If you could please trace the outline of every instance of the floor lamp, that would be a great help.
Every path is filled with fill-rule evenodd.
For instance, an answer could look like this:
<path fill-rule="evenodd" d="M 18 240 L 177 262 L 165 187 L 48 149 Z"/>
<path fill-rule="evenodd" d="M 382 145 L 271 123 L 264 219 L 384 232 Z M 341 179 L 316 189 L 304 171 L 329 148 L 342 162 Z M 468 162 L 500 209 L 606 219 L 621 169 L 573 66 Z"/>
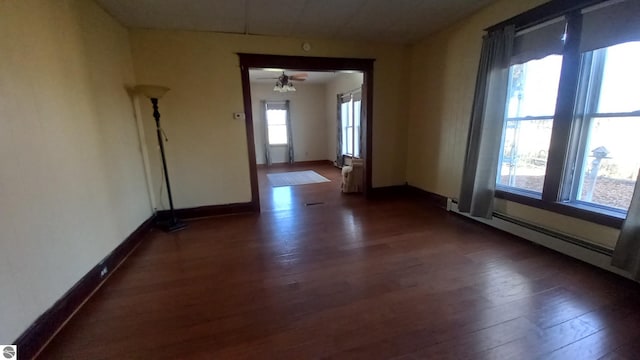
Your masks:
<path fill-rule="evenodd" d="M 186 228 L 186 224 L 180 221 L 176 216 L 172 198 L 169 176 L 167 167 L 164 147 L 164 143 L 162 137 L 162 130 L 160 124 L 160 114 L 158 110 L 158 101 L 170 88 L 153 85 L 139 85 L 135 87 L 135 92 L 143 95 L 150 99 L 153 107 L 153 115 L 155 119 L 156 125 L 157 138 L 160 149 L 165 180 L 170 207 L 169 215 L 169 219 L 165 221 L 161 221 L 160 225 L 166 232 L 173 232 Z"/>

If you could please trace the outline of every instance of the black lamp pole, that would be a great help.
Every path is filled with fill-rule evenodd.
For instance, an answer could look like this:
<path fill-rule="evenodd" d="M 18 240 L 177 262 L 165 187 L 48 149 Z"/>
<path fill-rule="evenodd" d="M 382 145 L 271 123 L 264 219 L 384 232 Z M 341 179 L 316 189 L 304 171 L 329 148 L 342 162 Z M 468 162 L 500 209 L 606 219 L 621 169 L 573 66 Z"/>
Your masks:
<path fill-rule="evenodd" d="M 150 98 L 153 108 L 153 117 L 155 118 L 158 143 L 159 143 L 164 174 L 170 207 L 170 216 L 167 221 L 161 224 L 165 231 L 172 232 L 186 228 L 186 224 L 178 220 L 176 216 L 172 198 L 169 176 L 166 161 L 164 146 L 162 136 L 162 132 L 160 124 L 160 114 L 158 110 L 158 98 Z"/>

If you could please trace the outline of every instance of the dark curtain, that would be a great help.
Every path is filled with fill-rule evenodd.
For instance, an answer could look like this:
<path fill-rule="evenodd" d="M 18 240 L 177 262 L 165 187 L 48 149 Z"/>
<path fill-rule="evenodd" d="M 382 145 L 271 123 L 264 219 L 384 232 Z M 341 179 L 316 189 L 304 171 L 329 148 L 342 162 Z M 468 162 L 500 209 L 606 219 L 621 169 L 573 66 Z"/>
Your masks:
<path fill-rule="evenodd" d="M 472 110 L 459 202 L 459 211 L 469 213 L 473 216 L 488 218 L 492 217 L 498 163 L 507 95 L 509 67 L 513 47 L 515 32 L 513 26 L 509 26 L 504 29 L 487 34 L 484 38 L 476 83 L 475 94 Z"/>
<path fill-rule="evenodd" d="M 292 129 L 292 122 L 290 113 L 290 101 L 286 99 L 285 103 L 286 117 L 287 137 L 288 159 L 289 163 L 292 164 L 294 163 L 294 147 Z"/>
<path fill-rule="evenodd" d="M 336 151 L 336 164 L 339 168 L 343 166 L 343 158 L 342 149 L 343 145 L 342 140 L 342 117 L 341 110 L 343 94 L 337 94 L 337 128 Z"/>

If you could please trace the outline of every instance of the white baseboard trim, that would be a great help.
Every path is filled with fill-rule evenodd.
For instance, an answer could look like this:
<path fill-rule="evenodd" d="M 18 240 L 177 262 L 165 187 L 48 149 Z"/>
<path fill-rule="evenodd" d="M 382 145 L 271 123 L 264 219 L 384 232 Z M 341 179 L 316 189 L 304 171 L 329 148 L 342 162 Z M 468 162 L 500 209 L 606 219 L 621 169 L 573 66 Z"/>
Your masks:
<path fill-rule="evenodd" d="M 574 241 L 567 241 L 568 235 L 562 234 L 562 236 L 553 236 L 554 230 L 546 230 L 544 233 L 518 224 L 516 222 L 508 221 L 509 217 L 505 215 L 495 216 L 491 219 L 473 217 L 468 214 L 459 212 L 457 201 L 447 198 L 447 210 L 490 226 L 525 239 L 540 245 L 585 262 L 624 277 L 631 279 L 631 275 L 627 272 L 611 265 L 611 256 L 599 250 L 599 246 L 595 245 L 591 248 L 578 244 L 587 242 L 574 237 Z"/>

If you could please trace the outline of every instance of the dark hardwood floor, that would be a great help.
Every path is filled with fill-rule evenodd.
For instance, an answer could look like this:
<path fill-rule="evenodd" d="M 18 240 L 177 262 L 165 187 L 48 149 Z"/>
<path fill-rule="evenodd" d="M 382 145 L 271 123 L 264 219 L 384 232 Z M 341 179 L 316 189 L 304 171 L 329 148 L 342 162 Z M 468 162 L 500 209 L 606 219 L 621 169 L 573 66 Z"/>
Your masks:
<path fill-rule="evenodd" d="M 220 217 L 190 222 L 188 230 L 168 235 L 155 230 L 46 348 L 41 359 L 305 359 L 309 358 L 420 359 L 634 359 L 640 357 L 640 285 L 546 249 L 408 198 L 365 201 L 361 196 L 339 194 L 339 171 L 329 166 L 313 167 L 334 182 L 299 186 L 286 189 L 271 189 L 265 179 L 265 172 L 283 169 L 260 170 L 263 213 Z M 306 207 L 307 202 L 324 203 Z"/>

